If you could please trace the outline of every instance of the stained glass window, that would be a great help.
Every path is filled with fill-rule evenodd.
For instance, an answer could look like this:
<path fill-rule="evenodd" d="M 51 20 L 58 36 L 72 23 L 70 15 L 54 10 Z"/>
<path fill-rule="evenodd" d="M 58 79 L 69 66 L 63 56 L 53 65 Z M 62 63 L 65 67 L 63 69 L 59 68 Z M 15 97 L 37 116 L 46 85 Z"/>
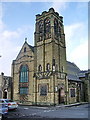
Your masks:
<path fill-rule="evenodd" d="M 20 82 L 28 82 L 28 67 L 25 65 L 21 67 L 20 72 Z"/>
<path fill-rule="evenodd" d="M 23 65 L 22 67 L 21 65 L 20 72 L 20 81 L 18 82 L 20 82 L 20 86 L 19 90 L 20 94 L 28 94 L 28 86 L 26 86 L 26 83 L 28 83 L 28 66 L 27 65 Z M 21 85 L 22 83 L 23 85 L 22 87 Z"/>
<path fill-rule="evenodd" d="M 20 87 L 20 94 L 28 94 L 28 87 Z"/>

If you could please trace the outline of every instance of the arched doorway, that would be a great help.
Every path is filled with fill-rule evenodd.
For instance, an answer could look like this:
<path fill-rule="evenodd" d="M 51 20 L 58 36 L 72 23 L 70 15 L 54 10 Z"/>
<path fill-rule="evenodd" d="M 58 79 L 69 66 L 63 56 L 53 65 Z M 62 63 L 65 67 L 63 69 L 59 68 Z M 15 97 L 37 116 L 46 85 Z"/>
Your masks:
<path fill-rule="evenodd" d="M 5 89 L 3 94 L 3 98 L 6 99 L 7 99 L 7 90 Z"/>
<path fill-rule="evenodd" d="M 65 102 L 65 98 L 64 100 L 65 96 L 65 93 L 63 88 L 59 88 L 58 93 L 58 103 L 60 104 Z"/>

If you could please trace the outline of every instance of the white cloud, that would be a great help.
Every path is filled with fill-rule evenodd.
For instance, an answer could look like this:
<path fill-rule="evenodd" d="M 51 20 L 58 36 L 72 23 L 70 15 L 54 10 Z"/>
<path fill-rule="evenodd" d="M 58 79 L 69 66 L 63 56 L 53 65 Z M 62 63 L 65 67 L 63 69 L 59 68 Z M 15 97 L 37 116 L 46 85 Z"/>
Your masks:
<path fill-rule="evenodd" d="M 2 3 L 0 3 L 0 19 L 2 19 Z"/>
<path fill-rule="evenodd" d="M 65 26 L 65 31 L 66 45 L 67 51 L 66 49 L 67 55 L 67 60 L 68 60 L 75 63 L 79 68 L 83 70 L 84 69 L 88 69 L 88 39 L 87 32 L 85 32 L 85 28 L 86 24 L 82 23 L 76 23 L 74 24 L 73 24 Z"/>
<path fill-rule="evenodd" d="M 3 20 L 3 15 L 4 13 L 2 9 L 2 5 L 0 3 L 0 13 L 1 11 L 0 16 L 0 55 L 3 57 L 0 57 L 0 64 L 1 62 L 0 67 L 0 73 L 3 72 L 6 74 L 4 75 L 11 75 L 11 66 L 12 60 L 16 58 L 16 56 L 18 53 L 20 49 L 22 44 L 21 41 L 23 41 L 27 34 L 27 31 L 33 31 L 33 30 L 32 26 L 28 25 L 28 26 L 23 25 L 21 28 L 17 28 L 16 30 L 12 31 L 13 30 L 8 30 L 7 26 L 5 24 L 2 20 Z"/>
<path fill-rule="evenodd" d="M 63 8 L 63 11 L 66 7 L 66 3 L 64 2 L 58 2 L 54 1 L 56 2 L 53 1 L 52 6 L 55 10 L 56 11 L 60 13 L 59 10 L 60 12 Z"/>
<path fill-rule="evenodd" d="M 78 39 L 77 40 L 79 41 L 78 39 L 80 39 L 78 38 L 80 34 L 82 34 L 83 28 L 84 28 L 84 24 L 83 23 L 74 23 L 75 24 L 67 25 L 65 26 L 65 36 L 66 36 L 66 42 L 67 42 L 67 45 L 70 44 L 71 42 L 76 42 L 74 40 L 76 36 Z M 80 31 L 81 31 L 81 32 Z M 78 37 L 77 37 L 78 36 Z"/>
<path fill-rule="evenodd" d="M 88 40 L 84 40 L 86 41 L 78 46 L 73 50 L 72 51 L 70 55 L 70 60 L 77 64 L 79 67 L 79 68 L 83 70 L 84 69 L 88 69 Z"/>
<path fill-rule="evenodd" d="M 10 75 L 11 73 L 11 66 L 12 60 L 16 58 L 16 56 L 18 53 L 21 47 L 21 43 L 22 45 L 21 41 L 23 41 L 25 36 L 26 37 L 27 37 L 26 34 L 27 36 L 27 31 L 33 31 L 33 30 L 32 26 L 28 25 L 28 26 L 23 25 L 21 28 L 17 28 L 17 29 L 13 31 L 9 30 L 8 29 L 4 22 L 2 20 L 3 16 L 3 12 L 1 8 L 1 3 L 0 5 L 0 13 L 1 11 L 0 18 L 0 55 L 3 57 L 0 57 L 0 64 L 1 62 L 0 67 L 0 73 L 3 72 L 6 74 L 4 75 Z"/>
<path fill-rule="evenodd" d="M 0 65 L 0 72 L 4 72 L 5 74 L 10 75 L 11 73 L 11 64 L 13 59 L 15 59 L 19 52 L 21 48 L 23 43 L 21 42 L 24 42 L 24 38 L 23 38 L 26 32 L 31 30 L 31 27 L 24 26 L 24 28 L 22 25 L 22 28 L 18 28 L 18 29 L 14 31 L 10 31 L 7 29 L 3 29 L 0 33 L 0 54 L 2 57 L 0 59 L 0 63 L 3 63 L 1 64 Z"/>

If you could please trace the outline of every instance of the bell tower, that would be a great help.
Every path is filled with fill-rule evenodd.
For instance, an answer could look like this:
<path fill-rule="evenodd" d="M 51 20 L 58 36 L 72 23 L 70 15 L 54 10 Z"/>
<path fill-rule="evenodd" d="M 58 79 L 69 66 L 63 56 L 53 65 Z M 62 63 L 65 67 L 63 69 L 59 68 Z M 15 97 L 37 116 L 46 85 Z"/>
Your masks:
<path fill-rule="evenodd" d="M 35 100 L 36 102 L 40 102 L 41 101 L 40 98 L 41 96 L 42 101 L 46 103 L 52 103 L 52 104 L 56 103 L 57 99 L 59 99 L 55 96 L 58 96 L 58 92 L 56 95 L 55 91 L 55 87 L 57 90 L 59 89 L 58 86 L 61 86 L 59 85 L 63 83 L 57 80 L 62 78 L 61 77 L 62 75 L 64 80 L 65 79 L 66 71 L 66 53 L 65 36 L 64 31 L 63 18 L 62 16 L 58 16 L 60 15 L 56 12 L 55 12 L 53 8 L 50 8 L 48 12 L 46 11 L 42 12 L 41 16 L 40 14 L 36 15 L 35 35 L 35 55 L 34 73 L 35 73 L 34 77 L 35 83 L 34 81 L 35 88 L 34 93 L 35 91 Z M 65 81 L 63 84 L 65 90 Z M 50 98 L 51 94 L 53 96 Z M 46 94 L 44 93 L 42 92 L 46 92 Z M 46 88 L 45 86 L 46 84 Z M 61 74 L 62 73 L 64 74 Z M 44 94 L 46 95 L 43 95 Z"/>
<path fill-rule="evenodd" d="M 45 72 L 47 67 L 46 68 L 48 62 L 50 65 L 50 70 L 53 70 L 54 68 L 52 67 L 55 63 L 55 69 L 57 71 L 66 72 L 66 65 L 65 67 L 66 61 L 66 52 L 65 39 L 64 28 L 63 21 L 63 17 L 61 16 L 56 12 L 55 12 L 53 8 L 50 8 L 48 12 L 44 11 L 41 16 L 40 14 L 36 15 L 36 23 L 35 40 L 36 56 L 35 56 L 37 60 L 36 63 L 36 67 L 37 65 L 36 71 L 38 71 L 39 64 L 40 66 L 41 64 L 41 68 L 43 72 Z"/>

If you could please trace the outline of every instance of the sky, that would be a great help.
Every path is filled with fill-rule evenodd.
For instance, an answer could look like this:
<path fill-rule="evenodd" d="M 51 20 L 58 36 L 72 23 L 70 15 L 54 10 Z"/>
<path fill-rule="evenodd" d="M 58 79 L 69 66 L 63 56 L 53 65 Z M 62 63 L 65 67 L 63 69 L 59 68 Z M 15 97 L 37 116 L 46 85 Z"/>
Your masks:
<path fill-rule="evenodd" d="M 34 41 L 35 23 L 36 15 L 39 14 L 40 14 L 44 11 L 48 11 L 52 6 L 55 10 L 55 11 L 59 13 L 59 15 L 63 16 L 64 22 L 64 29 L 66 44 L 66 50 L 67 60 L 74 63 L 82 70 L 87 70 L 88 68 L 88 2 L 56 2 L 52 1 L 54 2 L 1 2 L 0 5 L 0 56 L 1 54 L 0 61 L 0 73 L 3 72 L 5 73 L 3 74 L 10 76 L 11 74 L 11 65 L 13 60 L 16 59 L 17 56 L 25 41 L 25 38 L 27 38 L 27 42 L 31 45 L 34 46 Z"/>

